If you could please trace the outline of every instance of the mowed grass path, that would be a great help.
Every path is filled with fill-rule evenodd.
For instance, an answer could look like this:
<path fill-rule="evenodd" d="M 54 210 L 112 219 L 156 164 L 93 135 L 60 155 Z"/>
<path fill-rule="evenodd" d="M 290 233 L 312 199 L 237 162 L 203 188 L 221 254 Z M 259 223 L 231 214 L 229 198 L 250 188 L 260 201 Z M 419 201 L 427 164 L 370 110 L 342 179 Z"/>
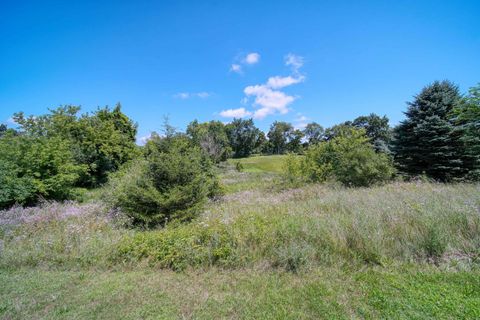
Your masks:
<path fill-rule="evenodd" d="M 266 172 L 275 173 L 281 173 L 283 169 L 283 162 L 286 156 L 284 155 L 273 155 L 269 156 L 254 156 L 246 158 L 234 159 L 229 159 L 228 162 L 235 165 L 239 161 L 243 166 L 243 172 L 260 173 Z"/>
<path fill-rule="evenodd" d="M 228 271 L 215 269 L 177 273 L 163 270 L 154 270 L 114 272 L 21 270 L 15 271 L 0 271 L 0 317 L 4 319 L 252 319 L 349 319 L 353 318 L 380 319 L 478 319 L 480 315 L 480 272 L 441 272 L 431 267 L 398 269 L 370 267 L 358 272 L 334 269 L 315 269 L 307 273 L 293 274 L 288 272 L 243 270 Z"/>

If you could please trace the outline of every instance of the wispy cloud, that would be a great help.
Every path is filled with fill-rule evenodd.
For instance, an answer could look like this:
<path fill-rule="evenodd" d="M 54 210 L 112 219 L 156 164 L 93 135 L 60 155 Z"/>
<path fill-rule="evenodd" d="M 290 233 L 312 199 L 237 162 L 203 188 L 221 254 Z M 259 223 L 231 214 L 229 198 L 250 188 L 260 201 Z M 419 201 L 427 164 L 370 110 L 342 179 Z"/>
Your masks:
<path fill-rule="evenodd" d="M 304 65 L 304 58 L 300 56 L 293 54 L 290 53 L 285 56 L 285 65 L 291 68 L 293 73 L 297 74 L 298 73 L 300 68 Z"/>
<path fill-rule="evenodd" d="M 273 89 L 279 89 L 285 87 L 305 81 L 305 77 L 303 76 L 294 77 L 290 76 L 284 77 L 276 76 L 274 77 L 270 77 L 267 82 L 267 86 L 268 86 Z"/>
<path fill-rule="evenodd" d="M 248 111 L 244 108 L 239 108 L 235 109 L 232 109 L 224 110 L 220 112 L 220 116 L 227 118 L 241 118 L 246 117 L 252 115 L 252 113 Z"/>
<path fill-rule="evenodd" d="M 242 69 L 241 65 L 237 64 L 232 64 L 230 70 L 232 72 L 238 73 L 242 73 Z"/>
<path fill-rule="evenodd" d="M 260 59 L 260 54 L 254 52 L 246 55 L 245 60 L 244 60 L 246 64 L 250 64 L 250 65 L 258 63 Z"/>
<path fill-rule="evenodd" d="M 198 97 L 199 98 L 205 99 L 211 96 L 211 93 L 205 92 L 189 93 L 191 92 L 181 92 L 176 94 L 172 97 L 179 99 L 183 99 L 184 100 L 186 99 Z"/>

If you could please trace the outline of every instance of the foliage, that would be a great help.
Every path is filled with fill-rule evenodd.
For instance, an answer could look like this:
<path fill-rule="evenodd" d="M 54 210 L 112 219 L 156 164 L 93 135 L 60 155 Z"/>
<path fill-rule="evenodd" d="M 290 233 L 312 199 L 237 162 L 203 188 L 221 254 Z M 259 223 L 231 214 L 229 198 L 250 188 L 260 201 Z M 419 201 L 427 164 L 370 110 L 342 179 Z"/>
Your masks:
<path fill-rule="evenodd" d="M 264 135 L 254 124 L 252 119 L 244 120 L 239 118 L 235 118 L 231 123 L 227 124 L 225 128 L 226 130 L 230 145 L 233 151 L 233 157 L 238 158 L 243 157 L 247 157 L 254 152 L 255 149 L 261 148 L 262 143 L 266 140 Z"/>
<path fill-rule="evenodd" d="M 463 165 L 469 172 L 467 178 L 478 180 L 480 177 L 480 85 L 477 86 L 470 89 L 469 93 L 455 108 L 452 115 L 455 126 L 454 134 L 458 136 L 463 145 L 464 154 L 462 155 Z"/>
<path fill-rule="evenodd" d="M 315 122 L 310 122 L 312 123 L 308 123 L 303 131 L 303 133 L 309 144 L 310 145 L 312 145 L 318 143 L 323 140 L 324 131 L 325 131 L 323 127 L 317 123 Z"/>
<path fill-rule="evenodd" d="M 204 204 L 208 197 L 214 196 L 218 191 L 219 185 L 213 171 L 213 167 L 208 157 L 184 135 L 177 135 L 163 138 L 157 135 L 153 135 L 145 147 L 145 157 L 136 161 L 123 172 L 114 177 L 109 188 L 109 198 L 113 206 L 121 209 L 133 219 L 135 223 L 147 226 L 163 225 L 172 220 L 184 221 L 189 220 L 196 216 Z"/>
<path fill-rule="evenodd" d="M 65 106 L 50 110 L 50 114 L 26 117 L 22 112 L 14 114 L 14 121 L 19 124 L 22 134 L 33 137 L 56 138 L 69 141 L 76 165 L 86 165 L 87 169 L 78 181 L 78 185 L 90 187 L 99 185 L 105 182 L 109 173 L 118 170 L 120 166 L 135 157 L 137 151 L 135 143 L 136 125 L 126 115 L 121 112 L 121 107 L 118 103 L 115 108 L 111 110 L 107 107 L 99 109 L 94 114 L 85 114 L 78 118 L 79 107 L 73 106 Z"/>
<path fill-rule="evenodd" d="M 283 164 L 283 169 L 282 174 L 283 178 L 288 185 L 293 185 L 297 184 L 302 176 L 302 168 L 303 160 L 300 156 L 290 153 L 285 156 Z"/>
<path fill-rule="evenodd" d="M 0 124 L 0 138 L 7 130 L 7 126 L 4 124 Z"/>
<path fill-rule="evenodd" d="M 290 138 L 287 144 L 286 148 L 288 152 L 297 153 L 303 153 L 302 140 L 304 136 L 304 135 L 302 131 L 298 129 L 295 129 L 291 134 Z"/>
<path fill-rule="evenodd" d="M 196 145 L 200 147 L 215 163 L 226 160 L 230 155 L 232 150 L 229 143 L 229 139 L 227 136 L 225 125 L 219 121 L 213 121 L 202 123 L 198 123 L 198 121 L 194 119 L 188 126 L 186 131 Z"/>
<path fill-rule="evenodd" d="M 117 170 L 124 164 L 136 157 L 137 153 L 137 148 L 135 142 L 137 130 L 137 125 L 123 113 L 121 111 L 121 106 L 118 104 L 115 108 L 111 110 L 107 107 L 98 110 L 92 115 L 83 115 L 78 122 L 77 128 L 70 133 L 76 147 L 76 158 L 78 162 L 88 166 L 88 173 L 81 182 L 84 186 L 99 186 L 107 181 L 108 174 Z"/>
<path fill-rule="evenodd" d="M 357 117 L 351 124 L 355 127 L 360 129 L 364 129 L 367 137 L 369 137 L 372 144 L 377 152 L 382 152 L 389 153 L 389 145 L 391 141 L 392 137 L 392 133 L 389 124 L 389 119 L 385 116 L 381 117 L 373 113 L 369 115 Z"/>
<path fill-rule="evenodd" d="M 69 197 L 73 194 L 73 189 L 81 174 L 85 172 L 85 166 L 76 164 L 73 158 L 70 141 L 57 137 L 51 138 L 8 134 L 0 139 L 0 180 L 0 209 L 16 204 L 34 204 L 39 198 L 63 200 Z"/>
<path fill-rule="evenodd" d="M 351 128 L 343 128 L 344 130 L 337 136 L 331 140 L 312 146 L 307 150 L 302 174 L 312 181 L 325 181 L 331 179 L 339 181 L 345 185 L 350 186 L 368 186 L 384 182 L 390 180 L 394 174 L 394 170 L 390 160 L 385 154 L 376 153 L 365 135 L 365 131 Z"/>
<path fill-rule="evenodd" d="M 426 87 L 416 96 L 414 101 L 410 103 L 406 113 L 407 119 L 401 122 L 395 130 L 395 138 L 393 148 L 395 159 L 400 169 L 408 175 L 418 175 L 425 174 L 429 177 L 442 181 L 450 181 L 457 178 L 462 178 L 467 172 L 462 160 L 462 145 L 458 136 L 454 134 L 454 123 L 451 118 L 451 114 L 454 108 L 459 102 L 461 97 L 457 86 L 447 81 L 437 82 Z"/>
<path fill-rule="evenodd" d="M 301 140 L 304 134 L 299 130 L 295 130 L 291 124 L 286 122 L 275 121 L 271 126 L 269 131 L 267 135 L 268 137 L 271 150 L 270 149 L 271 153 L 276 154 L 283 154 L 289 151 L 294 152 L 298 152 L 301 147 Z"/>

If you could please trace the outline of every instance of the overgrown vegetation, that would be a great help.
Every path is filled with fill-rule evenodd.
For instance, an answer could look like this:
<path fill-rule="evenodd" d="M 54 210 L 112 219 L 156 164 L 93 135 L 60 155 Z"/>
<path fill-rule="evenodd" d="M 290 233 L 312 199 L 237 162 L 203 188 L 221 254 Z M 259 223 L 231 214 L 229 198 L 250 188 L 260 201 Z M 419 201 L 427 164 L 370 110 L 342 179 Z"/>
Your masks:
<path fill-rule="evenodd" d="M 96 187 L 106 182 L 108 174 L 119 169 L 121 165 L 137 156 L 137 148 L 135 144 L 136 126 L 132 121 L 121 112 L 120 104 L 112 110 L 108 108 L 98 109 L 95 113 L 78 116 L 80 108 L 73 106 L 67 106 L 52 110 L 48 115 L 27 117 L 22 113 L 15 114 L 14 119 L 19 126 L 17 130 L 6 131 L 0 138 L 0 147 L 2 151 L 0 155 L 0 208 L 4 208 L 16 203 L 31 205 L 41 199 L 51 199 L 60 200 L 70 198 L 74 195 L 74 187 Z"/>
<path fill-rule="evenodd" d="M 64 106 L 38 118 L 16 114 L 17 129 L 0 126 L 0 246 L 0 295 L 0 317 L 11 318 L 65 317 L 142 318 L 160 315 L 170 318 L 321 318 L 479 318 L 480 216 L 480 186 L 473 182 L 480 177 L 479 87 L 462 97 L 453 83 L 436 82 L 422 90 L 407 110 L 407 119 L 392 132 L 387 118 L 371 114 L 326 129 L 312 122 L 302 131 L 285 122 L 275 122 L 265 136 L 250 120 L 237 119 L 226 125 L 217 121 L 190 123 L 186 133 L 177 133 L 166 121 L 163 135 L 153 133 L 144 147 L 135 146 L 136 125 L 116 107 L 78 116 L 78 107 Z M 59 298 L 59 292 L 68 292 L 73 301 Z"/>

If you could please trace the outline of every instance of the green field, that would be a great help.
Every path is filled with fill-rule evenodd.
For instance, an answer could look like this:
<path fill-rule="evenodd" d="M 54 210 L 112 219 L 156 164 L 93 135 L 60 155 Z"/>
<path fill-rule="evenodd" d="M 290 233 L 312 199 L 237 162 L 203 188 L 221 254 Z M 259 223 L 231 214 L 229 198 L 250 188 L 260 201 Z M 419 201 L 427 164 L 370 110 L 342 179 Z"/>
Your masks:
<path fill-rule="evenodd" d="M 273 155 L 271 156 L 255 156 L 247 158 L 235 159 L 230 159 L 227 161 L 231 164 L 235 164 L 238 162 L 242 163 L 245 172 L 259 173 L 268 172 L 277 173 L 281 173 L 283 168 L 283 161 L 286 157 L 283 155 Z"/>
<path fill-rule="evenodd" d="M 332 185 L 307 185 L 293 189 L 285 188 L 278 173 L 281 167 L 281 156 L 241 158 L 245 171 L 235 171 L 235 159 L 220 167 L 220 174 L 226 193 L 221 199 L 208 203 L 202 215 L 188 224 L 169 226 L 165 229 L 146 231 L 121 227 L 117 219 L 108 216 L 100 203 L 49 203 L 40 208 L 5 211 L 0 216 L 0 319 L 11 319 L 302 319 L 480 319 L 480 186 L 475 184 L 441 184 L 417 182 L 410 183 L 398 182 L 378 187 L 350 189 Z"/>

